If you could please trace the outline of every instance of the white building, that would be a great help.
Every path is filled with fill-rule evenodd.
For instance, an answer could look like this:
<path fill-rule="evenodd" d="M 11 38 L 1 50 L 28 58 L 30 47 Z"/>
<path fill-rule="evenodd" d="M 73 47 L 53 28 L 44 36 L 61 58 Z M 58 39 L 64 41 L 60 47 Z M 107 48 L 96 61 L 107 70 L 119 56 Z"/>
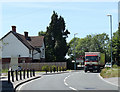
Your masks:
<path fill-rule="evenodd" d="M 18 57 L 18 61 L 19 63 L 22 62 L 27 62 L 42 61 L 45 59 L 45 51 L 44 40 L 44 36 L 30 36 L 29 37 L 28 32 L 24 32 L 24 35 L 20 34 L 16 32 L 16 26 L 12 26 L 12 31 L 8 32 L 5 36 L 0 39 L 0 42 L 3 44 L 0 44 L 1 45 L 0 52 L 2 52 L 2 63 L 6 63 L 10 62 L 11 57 Z"/>

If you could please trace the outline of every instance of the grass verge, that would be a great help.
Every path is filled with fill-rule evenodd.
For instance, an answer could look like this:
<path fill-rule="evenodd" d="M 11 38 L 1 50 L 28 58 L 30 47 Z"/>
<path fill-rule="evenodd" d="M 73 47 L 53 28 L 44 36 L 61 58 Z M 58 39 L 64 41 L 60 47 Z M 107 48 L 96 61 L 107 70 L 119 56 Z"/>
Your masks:
<path fill-rule="evenodd" d="M 7 73 L 8 71 L 8 69 L 2 69 L 2 73 Z"/>
<path fill-rule="evenodd" d="M 114 67 L 113 65 L 113 68 L 106 68 L 102 69 L 101 73 L 100 74 L 103 78 L 107 78 L 116 77 L 120 77 L 120 67 L 115 67 L 117 66 Z"/>

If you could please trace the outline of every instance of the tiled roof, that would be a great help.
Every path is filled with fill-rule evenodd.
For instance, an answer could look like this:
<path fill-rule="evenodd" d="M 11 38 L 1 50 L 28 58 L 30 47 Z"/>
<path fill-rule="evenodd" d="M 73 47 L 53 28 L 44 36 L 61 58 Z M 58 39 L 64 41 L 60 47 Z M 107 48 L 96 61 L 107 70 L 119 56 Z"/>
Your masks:
<path fill-rule="evenodd" d="M 36 48 L 37 47 L 41 47 L 43 44 L 44 40 L 44 36 L 29 36 L 27 41 L 25 37 L 25 36 L 21 34 L 11 31 L 8 33 L 2 38 L 1 39 L 5 38 L 5 37 L 11 33 L 13 33 L 25 46 L 32 50 Z"/>
<path fill-rule="evenodd" d="M 34 36 L 32 37 L 31 35 L 30 39 L 32 40 L 29 41 L 33 47 L 42 47 L 44 39 L 44 36 Z"/>
<path fill-rule="evenodd" d="M 42 47 L 44 40 L 44 36 L 29 36 L 27 41 L 25 37 L 25 36 L 17 33 L 16 34 L 21 40 L 21 41 L 31 49 L 37 47 Z"/>

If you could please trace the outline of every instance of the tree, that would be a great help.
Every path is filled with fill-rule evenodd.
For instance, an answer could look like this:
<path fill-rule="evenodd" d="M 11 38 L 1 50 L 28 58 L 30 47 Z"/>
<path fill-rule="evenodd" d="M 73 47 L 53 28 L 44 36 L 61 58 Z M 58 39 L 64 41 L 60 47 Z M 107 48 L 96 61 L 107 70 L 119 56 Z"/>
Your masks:
<path fill-rule="evenodd" d="M 38 32 L 38 36 L 45 36 L 46 34 L 47 33 L 43 31 L 39 31 L 41 32 Z"/>
<path fill-rule="evenodd" d="M 107 34 L 105 33 L 100 34 L 88 35 L 84 38 L 76 38 L 78 39 L 75 38 L 76 41 L 74 43 L 74 38 L 69 42 L 69 46 L 70 46 L 68 53 L 70 56 L 70 54 L 74 54 L 74 48 L 73 50 L 75 43 L 76 45 L 75 49 L 76 57 L 78 57 L 81 55 L 84 55 L 85 52 L 98 52 L 105 53 L 106 54 L 106 58 L 108 58 L 105 60 L 109 60 L 109 50 L 108 52 L 109 48 L 109 38 Z"/>
<path fill-rule="evenodd" d="M 68 52 L 68 48 L 67 44 L 66 39 L 70 33 L 69 31 L 65 29 L 65 23 L 64 18 L 60 16 L 59 18 L 58 15 L 55 11 L 53 11 L 53 15 L 51 17 L 51 21 L 48 27 L 47 28 L 45 39 L 46 51 L 46 60 L 49 61 L 63 61 L 65 58 L 66 53 Z"/>
<path fill-rule="evenodd" d="M 120 66 L 120 26 L 119 26 L 117 31 L 114 33 L 113 34 L 112 45 L 113 49 L 112 47 L 113 51 L 113 61 L 116 61 L 114 62 Z"/>

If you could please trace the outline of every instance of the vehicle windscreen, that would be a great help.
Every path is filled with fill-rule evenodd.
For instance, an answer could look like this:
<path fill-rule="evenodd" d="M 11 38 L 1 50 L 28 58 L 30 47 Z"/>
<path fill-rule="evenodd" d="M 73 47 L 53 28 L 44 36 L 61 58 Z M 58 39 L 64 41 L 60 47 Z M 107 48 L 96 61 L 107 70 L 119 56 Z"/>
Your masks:
<path fill-rule="evenodd" d="M 85 61 L 97 61 L 98 60 L 98 56 L 86 56 Z"/>

